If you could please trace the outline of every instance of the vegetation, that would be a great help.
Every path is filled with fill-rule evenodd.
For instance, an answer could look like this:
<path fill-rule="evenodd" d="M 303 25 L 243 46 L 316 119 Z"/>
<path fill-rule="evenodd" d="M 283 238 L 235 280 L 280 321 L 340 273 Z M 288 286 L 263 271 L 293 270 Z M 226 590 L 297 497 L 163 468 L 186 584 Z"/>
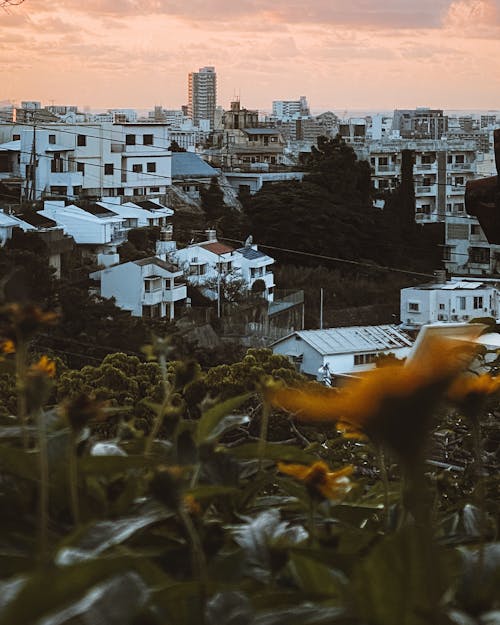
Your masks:
<path fill-rule="evenodd" d="M 55 326 L 57 316 L 31 304 L 7 304 L 0 311 L 1 374 L 16 381 L 2 401 L 15 408 L 15 416 L 0 415 L 0 491 L 2 539 L 0 554 L 0 625 L 63 624 L 86 622 L 126 625 L 152 624 L 276 625 L 292 623 L 358 625 L 486 624 L 495 622 L 500 606 L 500 550 L 497 542 L 500 430 L 496 416 L 500 380 L 465 370 L 485 360 L 472 343 L 448 341 L 425 344 L 408 365 L 386 361 L 369 376 L 338 391 L 302 381 L 288 361 L 265 350 L 250 350 L 242 362 L 202 372 L 196 362 L 172 362 L 172 344 L 158 338 L 144 349 L 147 361 L 123 354 L 108 355 L 99 366 L 70 371 L 45 356 L 30 355 L 27 348 L 37 334 Z"/>

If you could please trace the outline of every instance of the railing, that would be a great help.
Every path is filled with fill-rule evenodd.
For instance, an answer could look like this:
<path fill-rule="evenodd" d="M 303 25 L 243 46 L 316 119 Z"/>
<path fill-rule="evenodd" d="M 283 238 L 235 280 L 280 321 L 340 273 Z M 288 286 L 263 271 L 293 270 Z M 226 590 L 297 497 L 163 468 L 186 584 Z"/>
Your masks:
<path fill-rule="evenodd" d="M 423 164 L 420 164 L 416 165 L 416 170 L 419 171 L 428 171 L 434 169 L 435 169 L 436 164 L 434 163 L 427 163 Z"/>
<path fill-rule="evenodd" d="M 455 170 L 469 170 L 471 169 L 473 164 L 471 163 L 463 162 L 465 163 L 453 163 L 452 165 L 452 169 Z"/>
<path fill-rule="evenodd" d="M 416 189 L 416 193 L 430 193 L 432 189 L 431 186 L 417 186 Z"/>
<path fill-rule="evenodd" d="M 393 165 L 377 165 L 376 167 L 376 171 L 380 173 L 395 173 L 397 168 Z"/>

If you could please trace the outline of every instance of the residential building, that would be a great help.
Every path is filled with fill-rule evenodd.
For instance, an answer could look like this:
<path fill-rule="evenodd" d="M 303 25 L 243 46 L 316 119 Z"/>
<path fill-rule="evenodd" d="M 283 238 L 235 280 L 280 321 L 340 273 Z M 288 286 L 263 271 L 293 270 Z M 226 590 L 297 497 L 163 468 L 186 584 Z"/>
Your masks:
<path fill-rule="evenodd" d="M 367 121 L 363 118 L 351 118 L 344 121 L 339 121 L 338 128 L 338 132 L 343 139 L 349 144 L 364 143 L 366 139 L 367 131 Z"/>
<path fill-rule="evenodd" d="M 259 191 L 265 184 L 271 184 L 277 182 L 290 181 L 294 180 L 301 181 L 306 172 L 296 171 L 267 172 L 257 171 L 254 172 L 228 171 L 223 174 L 228 182 L 237 193 L 242 193 L 247 192 L 253 195 Z"/>
<path fill-rule="evenodd" d="M 217 89 L 217 79 L 215 67 L 201 67 L 198 72 L 193 72 L 188 75 L 188 115 L 192 120 L 194 125 L 199 127 L 203 126 L 203 122 L 208 123 L 208 129 L 214 129 L 215 123 L 215 116 Z"/>
<path fill-rule="evenodd" d="M 500 300 L 500 282 L 490 281 L 485 281 L 475 278 L 454 277 L 452 280 L 439 283 L 431 283 L 402 289 L 400 301 L 400 317 L 405 329 L 415 329 L 426 324 L 438 322 L 466 322 L 478 317 L 498 317 Z"/>
<path fill-rule="evenodd" d="M 212 165 L 231 170 L 235 168 L 239 170 L 266 171 L 273 167 L 282 165 L 285 160 L 284 150 L 285 142 L 279 128 L 272 128 L 258 127 L 256 128 L 242 128 L 222 131 L 214 136 L 214 147 L 205 151 L 206 158 Z"/>
<path fill-rule="evenodd" d="M 167 226 L 170 218 L 175 214 L 172 209 L 162 205 L 157 199 L 145 200 L 138 200 L 135 202 L 128 202 L 120 203 L 121 198 L 117 197 L 112 197 L 105 200 L 96 202 L 96 204 L 114 213 L 125 221 L 123 225 L 125 229 L 132 228 L 157 226 L 161 228 Z"/>
<path fill-rule="evenodd" d="M 1 125 L 0 131 L 3 141 L 0 145 L 0 154 L 8 153 L 0 162 L 5 178 L 23 177 L 22 191 L 26 198 L 34 200 L 48 197 L 91 197 L 124 196 L 129 198 L 164 194 L 171 183 L 171 154 L 169 150 L 170 140 L 168 129 L 165 124 L 138 123 L 134 124 L 82 124 L 72 125 L 56 123 L 29 128 L 16 124 Z"/>
<path fill-rule="evenodd" d="M 378 357 L 384 354 L 392 354 L 401 360 L 409 354 L 413 341 L 407 333 L 394 325 L 379 325 L 377 326 L 362 326 L 331 328 L 323 330 L 304 330 L 296 331 L 272 344 L 273 353 L 287 356 L 295 363 L 301 372 L 320 380 L 325 379 L 325 372 L 330 376 L 350 376 L 374 368 Z"/>
<path fill-rule="evenodd" d="M 218 296 L 217 289 L 221 279 L 227 282 L 242 281 L 247 291 L 251 291 L 257 281 L 263 281 L 261 294 L 271 303 L 274 297 L 274 275 L 270 270 L 270 265 L 274 264 L 274 259 L 263 253 L 249 240 L 245 246 L 237 250 L 217 240 L 215 230 L 207 230 L 207 240 L 203 242 L 189 245 L 172 253 L 172 257 L 186 273 L 190 283 L 201 288 L 207 297 L 215 301 Z"/>
<path fill-rule="evenodd" d="M 68 234 L 73 237 L 76 243 L 82 247 L 82 251 L 87 255 L 97 259 L 98 263 L 106 266 L 118 262 L 118 257 L 116 250 L 117 246 L 126 240 L 126 233 L 128 229 L 125 225 L 125 219 L 101 205 L 94 203 L 86 203 L 80 207 L 74 204 L 66 205 L 64 201 L 46 200 L 44 204 L 44 209 L 38 213 L 52 220 Z"/>
<path fill-rule="evenodd" d="M 249 110 L 241 107 L 240 101 L 237 100 L 230 103 L 230 110 L 224 112 L 222 122 L 224 130 L 232 130 L 242 128 L 255 128 L 259 126 L 258 117 L 258 110 Z"/>
<path fill-rule="evenodd" d="M 71 236 L 66 235 L 63 228 L 59 226 L 56 222 L 36 212 L 28 212 L 18 215 L 8 215 L 0 210 L 0 246 L 5 245 L 6 241 L 12 238 L 15 227 L 28 233 L 35 234 L 45 242 L 47 249 L 49 266 L 54 269 L 54 277 L 58 279 L 61 277 L 62 261 L 63 256 L 72 250 L 75 242 Z"/>
<path fill-rule="evenodd" d="M 187 293 L 187 288 L 183 278 L 183 274 L 178 267 L 157 257 L 151 257 L 144 259 L 118 264 L 90 274 L 91 278 L 99 282 L 99 292 L 102 297 L 115 299 L 116 305 L 121 309 L 129 311 L 132 315 L 151 319 L 158 318 L 173 320 L 180 305 L 186 301 Z"/>
<path fill-rule="evenodd" d="M 400 137 L 404 138 L 421 139 L 432 139 L 437 140 L 442 138 L 448 130 L 448 118 L 441 109 L 432 109 L 423 107 L 412 110 L 394 110 L 392 127 L 392 131 L 398 133 Z"/>
<path fill-rule="evenodd" d="M 447 216 L 445 227 L 445 244 L 443 250 L 443 257 L 445 266 L 448 272 L 462 275 L 483 276 L 500 275 L 500 244 L 489 243 L 476 217 L 465 214 L 458 216 Z"/>
<path fill-rule="evenodd" d="M 447 215 L 465 216 L 465 184 L 476 176 L 476 147 L 473 141 L 449 140 L 436 141 L 430 140 L 411 141 L 392 139 L 394 140 L 372 141 L 364 148 L 357 150 L 359 156 L 369 159 L 372 169 L 372 179 L 375 188 L 381 191 L 394 189 L 401 177 L 401 156 L 404 149 L 414 152 L 414 166 L 413 171 L 416 205 L 415 218 L 418 223 L 442 222 Z"/>
<path fill-rule="evenodd" d="M 219 170 L 213 167 L 196 154 L 191 152 L 174 152 L 172 155 L 172 170 L 171 172 L 173 185 L 179 188 L 190 197 L 195 200 L 200 200 L 200 187 L 208 186 L 212 178 L 216 177 L 220 174 Z"/>
<path fill-rule="evenodd" d="M 272 104 L 272 117 L 277 120 L 287 121 L 301 117 L 306 117 L 310 116 L 310 111 L 306 96 L 300 96 L 299 100 L 275 100 Z"/>

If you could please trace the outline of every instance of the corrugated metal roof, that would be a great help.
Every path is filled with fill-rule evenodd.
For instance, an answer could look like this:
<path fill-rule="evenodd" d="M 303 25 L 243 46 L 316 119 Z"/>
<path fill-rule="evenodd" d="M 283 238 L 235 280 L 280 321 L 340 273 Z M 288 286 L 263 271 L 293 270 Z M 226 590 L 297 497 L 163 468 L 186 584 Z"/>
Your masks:
<path fill-rule="evenodd" d="M 200 157 L 198 155 L 191 152 L 174 152 L 172 155 L 172 170 L 171 172 L 172 178 L 191 177 L 199 177 L 204 178 L 217 176 L 219 172 Z"/>
<path fill-rule="evenodd" d="M 449 284 L 442 286 L 442 290 L 454 290 L 459 289 L 472 290 L 480 288 L 484 288 L 486 285 L 481 282 L 467 282 L 457 282 Z"/>
<path fill-rule="evenodd" d="M 394 325 L 380 325 L 376 326 L 363 326 L 332 328 L 323 330 L 307 330 L 297 331 L 293 333 L 309 344 L 322 355 L 358 352 L 371 352 L 406 347 L 410 347 L 413 343 L 411 337 Z"/>

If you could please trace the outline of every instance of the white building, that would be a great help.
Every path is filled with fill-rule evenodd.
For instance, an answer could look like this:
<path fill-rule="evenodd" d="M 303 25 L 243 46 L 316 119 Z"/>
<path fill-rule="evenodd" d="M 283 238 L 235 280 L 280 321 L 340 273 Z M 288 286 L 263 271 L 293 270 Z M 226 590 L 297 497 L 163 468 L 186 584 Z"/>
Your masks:
<path fill-rule="evenodd" d="M 489 276 L 500 273 L 500 245 L 492 244 L 488 242 L 482 229 L 475 217 L 465 214 L 461 216 L 447 216 L 445 226 L 445 245 L 443 251 L 446 269 L 451 273 L 474 276 Z"/>
<path fill-rule="evenodd" d="M 194 125 L 203 128 L 204 126 L 203 122 L 208 122 L 209 126 L 208 129 L 214 129 L 215 123 L 215 116 L 217 89 L 217 76 L 214 67 L 203 67 L 197 72 L 189 73 L 188 80 L 188 115 L 192 120 Z"/>
<path fill-rule="evenodd" d="M 2 211 L 0 211 L 0 247 L 5 245 L 6 241 L 12 238 L 12 232 L 14 228 L 20 226 L 19 220 L 10 215 L 9 215 Z"/>
<path fill-rule="evenodd" d="M 254 284 L 260 279 L 263 283 L 264 290 L 262 294 L 268 301 L 272 302 L 274 298 L 274 275 L 269 267 L 274 263 L 274 259 L 258 250 L 256 245 L 249 243 L 245 246 L 236 250 L 229 246 L 217 241 L 215 230 L 207 230 L 207 241 L 188 246 L 184 248 L 174 251 L 172 257 L 185 271 L 191 284 L 203 288 L 206 284 L 205 294 L 212 299 L 217 299 L 217 282 L 221 280 L 230 281 L 242 280 L 247 290 L 251 291 Z"/>
<path fill-rule="evenodd" d="M 377 357 L 383 354 L 393 354 L 399 359 L 405 358 L 410 351 L 413 342 L 409 335 L 394 325 L 381 325 L 377 326 L 363 326 L 332 328 L 323 330 L 304 330 L 296 331 L 272 344 L 273 353 L 287 356 L 299 365 L 300 372 L 322 379 L 326 365 L 332 376 L 351 375 L 374 368 Z"/>
<path fill-rule="evenodd" d="M 284 121 L 288 121 L 293 119 L 297 119 L 301 117 L 306 117 L 310 115 L 310 111 L 306 96 L 300 96 L 299 100 L 276 100 L 272 102 L 272 117 L 278 120 Z"/>
<path fill-rule="evenodd" d="M 171 183 L 171 154 L 168 149 L 170 142 L 168 127 L 164 124 L 141 123 L 127 124 L 98 123 L 76 125 L 52 123 L 29 128 L 25 125 L 5 124 L 0 129 L 1 140 L 0 152 L 8 152 L 9 156 L 3 156 L 0 166 L 9 177 L 18 176 L 24 179 L 23 192 L 28 199 L 40 199 L 49 195 L 69 197 L 82 196 L 125 196 L 132 197 L 164 194 Z M 16 170 L 14 159 L 18 159 L 20 169 Z"/>
<path fill-rule="evenodd" d="M 438 322 L 466 322 L 474 318 L 487 317 L 498 318 L 500 299 L 499 283 L 494 281 L 485 282 L 480 280 L 466 279 L 456 277 L 446 283 L 432 283 L 401 289 L 400 308 L 400 317 L 404 327 L 414 329 L 426 324 Z"/>
<path fill-rule="evenodd" d="M 413 171 L 416 204 L 415 218 L 418 223 L 427 223 L 444 221 L 446 215 L 465 215 L 465 184 L 476 177 L 476 145 L 474 141 L 460 140 L 388 140 L 371 142 L 360 156 L 369 159 L 372 169 L 372 177 L 375 188 L 381 191 L 394 189 L 401 178 L 401 150 L 412 150 L 416 156 Z"/>
<path fill-rule="evenodd" d="M 183 278 L 183 273 L 174 265 L 156 257 L 152 257 L 144 259 L 118 264 L 90 274 L 91 279 L 100 280 L 100 296 L 107 298 L 115 298 L 116 304 L 119 308 L 129 311 L 132 315 L 147 318 L 164 318 L 171 320 L 175 318 L 176 307 L 186 300 L 187 294 L 187 288 Z"/>
<path fill-rule="evenodd" d="M 95 203 L 114 213 L 124 219 L 124 228 L 131 228 L 157 226 L 161 228 L 167 226 L 170 218 L 175 214 L 172 209 L 162 205 L 157 199 L 145 200 L 139 200 L 135 202 L 128 202 L 120 203 L 121 198 L 117 197 L 112 197 Z"/>

